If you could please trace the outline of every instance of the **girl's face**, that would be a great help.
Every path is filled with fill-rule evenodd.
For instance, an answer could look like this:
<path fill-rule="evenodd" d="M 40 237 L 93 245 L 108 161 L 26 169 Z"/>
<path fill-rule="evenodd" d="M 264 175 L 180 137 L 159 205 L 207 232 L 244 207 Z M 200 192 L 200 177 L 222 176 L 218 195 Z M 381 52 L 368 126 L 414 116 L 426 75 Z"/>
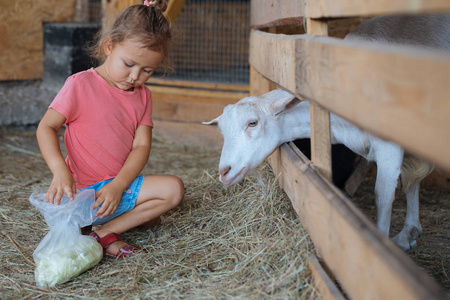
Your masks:
<path fill-rule="evenodd" d="M 107 42 L 105 45 L 105 53 L 107 57 L 103 65 L 99 67 L 104 78 L 111 85 L 126 91 L 132 91 L 136 87 L 145 83 L 153 73 L 163 59 L 163 55 L 161 53 L 142 47 L 142 44 L 137 41 L 129 39 L 117 44 L 113 44 L 112 42 Z"/>

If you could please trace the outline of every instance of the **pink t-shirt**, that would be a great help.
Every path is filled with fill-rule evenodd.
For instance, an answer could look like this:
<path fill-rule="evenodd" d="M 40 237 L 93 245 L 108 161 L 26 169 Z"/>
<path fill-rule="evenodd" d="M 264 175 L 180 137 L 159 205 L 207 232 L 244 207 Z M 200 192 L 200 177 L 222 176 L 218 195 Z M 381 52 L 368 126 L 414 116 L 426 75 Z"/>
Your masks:
<path fill-rule="evenodd" d="M 73 75 L 66 80 L 66 82 L 49 107 L 62 114 L 66 117 L 65 143 L 68 155 L 66 161 L 76 183 L 77 189 L 84 188 L 101 181 L 115 177 L 121 169 L 131 150 L 136 130 L 139 125 L 153 126 L 151 115 L 152 111 L 152 102 L 151 93 L 147 87 L 143 86 L 138 87 L 131 91 L 124 91 L 108 84 L 93 68 Z"/>

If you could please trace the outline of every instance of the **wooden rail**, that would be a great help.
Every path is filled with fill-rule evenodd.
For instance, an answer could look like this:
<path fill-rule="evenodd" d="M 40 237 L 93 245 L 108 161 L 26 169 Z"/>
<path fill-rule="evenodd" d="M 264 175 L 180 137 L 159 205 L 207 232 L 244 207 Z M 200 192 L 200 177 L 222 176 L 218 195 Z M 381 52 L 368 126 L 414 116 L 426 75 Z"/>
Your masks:
<path fill-rule="evenodd" d="M 296 22 L 302 18 L 322 18 L 360 16 L 371 16 L 383 14 L 418 13 L 432 13 L 450 11 L 450 1 L 446 0 L 389 0 L 367 1 L 341 0 L 281 0 L 253 0 L 251 3 L 251 26 L 254 28 L 268 27 Z"/>
<path fill-rule="evenodd" d="M 229 84 L 208 82 L 204 82 L 184 80 L 179 80 L 167 79 L 155 77 L 150 77 L 146 84 L 161 86 L 170 87 L 198 88 L 197 89 L 213 90 L 232 91 L 234 92 L 237 91 L 248 93 L 249 89 L 249 85 L 235 84 Z"/>
<path fill-rule="evenodd" d="M 422 52 L 409 47 L 373 45 L 369 43 L 345 41 L 317 35 L 326 35 L 327 17 L 370 16 L 381 14 L 408 13 L 450 12 L 450 0 L 383 0 L 379 1 L 323 0 L 252 0 L 251 22 L 253 29 L 250 37 L 251 95 L 258 95 L 278 87 L 283 88 L 302 99 L 311 101 L 317 109 L 323 108 L 343 117 L 373 134 L 397 142 L 410 152 L 427 159 L 450 171 L 450 160 L 447 154 L 449 148 L 450 108 L 450 55 L 431 51 Z M 350 299 L 446 299 L 445 290 L 419 268 L 388 238 L 380 234 L 374 225 L 337 189 L 327 179 L 326 155 L 320 154 L 318 167 L 293 146 L 285 144 L 267 159 L 279 178 L 280 184 L 288 195 L 302 223 L 308 231 L 322 262 L 335 278 Z M 343 299 L 316 259 L 312 258 L 310 263 L 315 277 L 323 283 L 318 285 L 325 299 Z M 312 152 L 317 151 L 327 134 L 329 118 L 326 113 L 320 112 L 311 119 L 317 129 L 311 133 L 321 143 L 312 143 Z M 273 34 L 279 31 L 269 27 L 298 23 L 306 25 L 308 34 L 300 35 Z M 263 28 L 270 32 L 254 30 Z"/>
<path fill-rule="evenodd" d="M 285 144 L 271 156 L 268 161 L 276 174 L 280 174 L 279 182 L 289 197 L 302 223 L 308 231 L 318 253 L 338 280 L 351 299 L 445 299 L 445 292 L 410 260 L 402 251 L 387 238 L 382 235 L 375 227 L 348 199 L 313 167 L 305 156 L 293 145 Z"/>

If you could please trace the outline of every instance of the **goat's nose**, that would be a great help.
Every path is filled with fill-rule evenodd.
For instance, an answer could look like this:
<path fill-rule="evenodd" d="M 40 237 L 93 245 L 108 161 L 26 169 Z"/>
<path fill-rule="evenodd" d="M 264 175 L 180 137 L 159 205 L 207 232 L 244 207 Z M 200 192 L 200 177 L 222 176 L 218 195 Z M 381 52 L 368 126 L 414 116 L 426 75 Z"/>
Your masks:
<path fill-rule="evenodd" d="M 222 168 L 219 170 L 220 175 L 222 176 L 226 176 L 229 172 L 231 170 L 231 166 L 227 166 Z"/>

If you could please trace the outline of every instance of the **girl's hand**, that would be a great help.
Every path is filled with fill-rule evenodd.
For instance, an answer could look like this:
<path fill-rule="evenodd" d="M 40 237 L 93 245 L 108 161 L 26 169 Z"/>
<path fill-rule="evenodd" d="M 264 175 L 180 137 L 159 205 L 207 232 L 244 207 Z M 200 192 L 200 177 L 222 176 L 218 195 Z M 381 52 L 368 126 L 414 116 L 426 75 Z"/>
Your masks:
<path fill-rule="evenodd" d="M 64 194 L 68 196 L 71 201 L 73 200 L 76 193 L 76 186 L 73 178 L 70 172 L 63 172 L 60 174 L 55 174 L 55 175 L 49 188 L 46 195 L 46 201 L 49 203 L 53 203 L 59 205 Z"/>
<path fill-rule="evenodd" d="M 94 210 L 100 207 L 94 216 L 99 216 L 102 218 L 112 215 L 118 207 L 124 191 L 139 174 L 147 163 L 151 147 L 152 133 L 152 128 L 149 126 L 139 125 L 135 133 L 135 137 L 133 142 L 132 149 L 127 158 L 122 168 L 115 178 L 96 193 L 96 200 L 92 207 Z"/>
<path fill-rule="evenodd" d="M 113 180 L 95 193 L 96 200 L 91 208 L 95 210 L 100 207 L 94 216 L 99 216 L 102 218 L 109 216 L 113 214 L 117 208 L 121 200 L 124 189 L 114 184 Z"/>
<path fill-rule="evenodd" d="M 65 116 L 58 112 L 52 109 L 48 109 L 40 122 L 36 132 L 36 135 L 42 155 L 53 174 L 53 179 L 46 195 L 46 201 L 53 204 L 59 205 L 64 193 L 68 196 L 70 200 L 73 200 L 76 192 L 76 186 L 73 178 L 61 152 L 59 139 L 58 138 L 57 133 L 66 120 Z"/>

